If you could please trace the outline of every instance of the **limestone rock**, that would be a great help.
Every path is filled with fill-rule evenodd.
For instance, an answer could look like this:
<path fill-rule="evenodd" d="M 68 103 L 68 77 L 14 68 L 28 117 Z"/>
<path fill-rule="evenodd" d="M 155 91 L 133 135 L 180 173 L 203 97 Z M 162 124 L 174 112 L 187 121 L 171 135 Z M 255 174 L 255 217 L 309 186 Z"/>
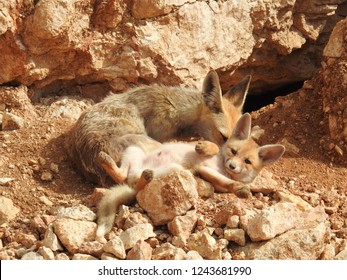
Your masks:
<path fill-rule="evenodd" d="M 25 124 L 24 119 L 13 114 L 6 112 L 4 112 L 2 116 L 2 130 L 16 130 L 22 128 L 24 125 Z"/>
<path fill-rule="evenodd" d="M 64 118 L 73 120 L 77 120 L 82 113 L 84 111 L 94 103 L 90 100 L 81 100 L 77 98 L 69 97 L 63 97 L 52 103 L 48 111 L 46 112 L 45 117 L 48 119 L 60 118 Z"/>
<path fill-rule="evenodd" d="M 2 54 L 0 80 L 0 84 L 14 81 L 31 87 L 37 95 L 43 92 L 57 92 L 63 87 L 79 93 L 88 92 L 89 85 L 98 84 L 105 95 L 110 88 L 120 91 L 139 81 L 154 82 L 171 85 L 181 83 L 195 87 L 200 86 L 202 80 L 209 68 L 221 69 L 223 88 L 227 88 L 245 74 L 252 72 L 255 82 L 252 86 L 258 90 L 309 78 L 319 66 L 320 56 L 308 56 L 312 53 L 320 53 L 331 27 L 340 18 L 333 13 L 342 1 L 336 0 L 317 4 L 316 0 L 301 1 L 297 0 L 275 2 L 270 0 L 244 1 L 233 1 L 141 0 L 80 1 L 76 6 L 73 1 L 65 0 L 27 1 L 19 0 L 16 6 L 8 0 L 1 4 L 2 16 L 0 22 L 0 49 Z M 235 70 L 235 75 L 230 76 Z"/>
<path fill-rule="evenodd" d="M 155 249 L 153 251 L 152 259 L 155 260 L 183 260 L 185 257 L 186 253 L 181 248 L 177 248 L 171 244 L 169 243 L 165 243 Z"/>
<path fill-rule="evenodd" d="M 273 174 L 265 169 L 261 171 L 255 179 L 250 185 L 250 188 L 252 192 L 259 192 L 264 194 L 268 194 L 275 191 L 277 189 L 278 185 L 276 181 L 272 178 Z"/>
<path fill-rule="evenodd" d="M 194 209 L 193 211 L 189 211 L 185 216 L 179 216 L 175 217 L 172 221 L 168 223 L 168 228 L 171 233 L 175 236 L 179 236 L 183 238 L 184 240 L 188 239 L 196 223 L 197 219 L 196 211 Z"/>
<path fill-rule="evenodd" d="M 151 260 L 152 256 L 152 250 L 151 246 L 147 242 L 140 240 L 135 245 L 128 253 L 127 256 L 127 260 Z"/>
<path fill-rule="evenodd" d="M 228 227 L 234 229 L 232 228 L 237 228 L 239 224 L 240 220 L 240 217 L 236 215 L 231 215 L 228 219 L 226 224 Z"/>
<path fill-rule="evenodd" d="M 54 254 L 52 250 L 51 249 L 44 246 L 43 246 L 38 249 L 38 253 L 46 260 L 54 260 Z"/>
<path fill-rule="evenodd" d="M 46 231 L 45 232 L 44 238 L 42 241 L 42 245 L 46 247 L 51 249 L 53 251 L 63 251 L 63 248 L 57 236 L 54 232 L 53 227 L 53 225 L 49 225 Z"/>
<path fill-rule="evenodd" d="M 193 175 L 189 171 L 183 170 L 185 171 L 175 172 L 163 177 L 153 180 L 142 190 L 137 195 L 137 199 L 138 203 L 148 214 L 154 225 L 159 225 L 167 223 L 177 216 L 183 215 L 194 206 L 198 198 L 196 187 L 196 182 Z"/>
<path fill-rule="evenodd" d="M 192 250 L 190 251 L 189 251 L 186 253 L 185 260 L 203 260 L 203 259 L 197 251 Z"/>
<path fill-rule="evenodd" d="M 13 204 L 12 200 L 3 196 L 0 196 L 0 225 L 7 223 L 14 219 L 20 211 L 20 209 L 13 205 Z"/>
<path fill-rule="evenodd" d="M 44 260 L 43 255 L 42 257 L 39 253 L 35 252 L 27 252 L 29 253 L 24 254 L 21 259 L 22 260 Z"/>
<path fill-rule="evenodd" d="M 129 249 L 135 246 L 138 241 L 141 240 L 145 240 L 156 235 L 153 231 L 153 227 L 151 224 L 147 223 L 148 224 L 140 224 L 130 228 L 126 230 L 121 233 L 120 238 L 122 241 L 124 245 L 125 250 Z"/>
<path fill-rule="evenodd" d="M 252 241 L 259 241 L 268 240 L 293 228 L 294 228 L 298 221 L 300 212 L 297 208 L 295 204 L 289 203 L 278 203 L 273 206 L 268 207 L 263 210 L 258 214 L 248 219 L 248 223 L 246 231 Z"/>
<path fill-rule="evenodd" d="M 70 260 L 70 258 L 64 253 L 60 253 L 55 256 L 55 260 Z"/>
<path fill-rule="evenodd" d="M 224 232 L 224 238 L 228 240 L 228 241 L 232 241 L 236 243 L 241 246 L 245 246 L 246 242 L 245 233 L 243 229 L 226 229 Z"/>
<path fill-rule="evenodd" d="M 222 259 L 222 249 L 217 242 L 210 234 L 205 231 L 203 232 L 195 233 L 190 236 L 187 243 L 187 247 L 191 250 L 197 251 L 202 257 L 206 259 L 217 260 Z"/>
<path fill-rule="evenodd" d="M 77 220 L 94 221 L 96 218 L 96 214 L 87 207 L 81 204 L 76 206 L 66 208 L 61 206 L 58 210 L 57 214 L 57 218 L 68 218 Z"/>
<path fill-rule="evenodd" d="M 54 228 L 54 231 L 63 245 L 64 245 L 69 252 L 74 254 L 78 252 L 79 248 L 83 243 L 87 241 L 91 241 L 95 240 L 95 233 L 97 225 L 95 223 L 88 221 L 82 221 L 65 218 L 61 218 L 56 220 L 53 224 Z"/>
<path fill-rule="evenodd" d="M 249 243 L 241 249 L 234 249 L 237 251 L 243 251 L 246 255 L 246 259 L 256 259 L 261 260 L 268 259 L 279 260 L 283 259 L 288 260 L 292 259 L 295 260 L 315 260 L 319 258 L 325 249 L 325 245 L 329 239 L 331 234 L 330 225 L 326 219 L 326 215 L 322 207 L 317 207 L 317 208 L 305 211 L 301 216 L 301 221 L 292 229 L 270 240 L 265 242 Z"/>
<path fill-rule="evenodd" d="M 125 259 L 126 255 L 123 242 L 118 236 L 115 237 L 107 242 L 104 246 L 103 249 L 105 252 L 113 254 L 113 255 L 119 259 Z"/>
<path fill-rule="evenodd" d="M 90 255 L 86 254 L 77 253 L 76 255 L 75 253 L 72 259 L 73 260 L 98 260 L 98 259 Z"/>
<path fill-rule="evenodd" d="M 105 245 L 97 241 L 88 241 L 83 243 L 82 243 L 79 249 L 79 251 L 80 253 L 94 256 L 98 258 L 102 255 L 103 251 L 103 246 Z"/>
<path fill-rule="evenodd" d="M 150 222 L 149 218 L 138 212 L 132 212 L 134 213 L 130 213 L 128 217 L 126 218 L 124 222 L 124 226 L 122 228 L 125 230 L 139 224 L 145 224 Z"/>

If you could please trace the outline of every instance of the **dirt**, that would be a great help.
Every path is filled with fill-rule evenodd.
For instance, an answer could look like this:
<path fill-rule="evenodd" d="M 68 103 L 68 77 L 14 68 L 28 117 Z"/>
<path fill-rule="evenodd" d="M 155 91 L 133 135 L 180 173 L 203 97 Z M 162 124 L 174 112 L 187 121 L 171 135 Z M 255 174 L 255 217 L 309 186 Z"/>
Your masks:
<path fill-rule="evenodd" d="M 39 233 L 30 225 L 32 220 L 36 215 L 53 214 L 56 207 L 83 204 L 88 206 L 95 210 L 95 205 L 91 205 L 90 196 L 96 186 L 82 178 L 67 159 L 63 146 L 64 134 L 76 120 L 67 118 L 54 118 L 47 121 L 46 114 L 55 98 L 51 98 L 50 102 L 44 101 L 34 104 L 34 110 L 38 116 L 34 116 L 33 112 L 26 112 L 25 120 L 29 120 L 23 128 L 11 131 L 0 131 L 0 177 L 7 177 L 15 179 L 6 185 L 0 185 L 0 195 L 10 198 L 21 211 L 15 220 L 11 221 L 7 227 L 0 228 L 0 236 L 4 248 L 13 241 L 18 233 L 32 233 L 40 239 Z M 283 97 L 277 98 L 276 102 L 252 113 L 253 125 L 259 125 L 266 132 L 259 140 L 260 144 L 281 142 L 285 141 L 289 147 L 283 158 L 272 166 L 268 168 L 280 182 L 294 194 L 299 195 L 313 205 L 324 203 L 334 232 L 341 238 L 347 238 L 347 202 L 342 199 L 347 195 L 347 167 L 337 162 L 337 156 L 333 157 L 325 149 L 326 143 L 322 143 L 322 137 L 328 134 L 322 111 L 321 97 L 312 90 L 302 90 Z M 41 177 L 45 170 L 54 176 L 52 180 L 44 181 Z M 216 199 L 228 199 L 228 194 L 218 194 Z"/>

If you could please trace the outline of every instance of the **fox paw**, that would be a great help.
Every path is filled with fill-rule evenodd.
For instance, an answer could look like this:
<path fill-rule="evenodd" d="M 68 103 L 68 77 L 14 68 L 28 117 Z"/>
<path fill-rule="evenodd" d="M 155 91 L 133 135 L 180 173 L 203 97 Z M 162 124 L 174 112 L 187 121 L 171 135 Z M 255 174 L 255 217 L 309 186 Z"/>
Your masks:
<path fill-rule="evenodd" d="M 248 198 L 252 196 L 252 194 L 249 187 L 244 186 L 244 187 L 241 188 L 236 191 L 236 195 L 241 198 Z"/>
<path fill-rule="evenodd" d="M 154 175 L 153 170 L 149 169 L 145 169 L 142 173 L 139 180 L 138 181 L 135 187 L 137 191 L 139 191 L 143 189 L 147 184 L 153 180 Z"/>
<path fill-rule="evenodd" d="M 153 170 L 149 169 L 145 169 L 142 173 L 141 177 L 147 182 L 149 182 L 153 180 L 154 174 Z"/>
<path fill-rule="evenodd" d="M 212 156 L 218 154 L 219 150 L 219 147 L 215 144 L 211 142 L 207 141 L 200 141 L 196 144 L 195 149 L 195 150 L 198 154 L 208 156 Z"/>

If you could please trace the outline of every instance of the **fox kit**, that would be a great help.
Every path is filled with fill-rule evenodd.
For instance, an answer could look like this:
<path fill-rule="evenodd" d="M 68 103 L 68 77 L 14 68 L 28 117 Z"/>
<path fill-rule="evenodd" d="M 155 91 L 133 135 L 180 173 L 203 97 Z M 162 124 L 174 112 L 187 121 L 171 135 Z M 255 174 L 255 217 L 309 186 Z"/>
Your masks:
<path fill-rule="evenodd" d="M 241 191 L 244 196 L 249 189 L 243 185 L 252 182 L 263 167 L 273 163 L 283 155 L 284 151 L 284 146 L 275 144 L 271 145 L 259 146 L 251 137 L 251 117 L 247 112 L 238 121 L 235 128 L 227 141 L 219 148 L 216 144 L 206 141 L 201 141 L 196 144 L 192 143 L 175 142 L 162 144 L 160 148 L 147 153 L 139 147 L 135 146 L 131 146 L 126 149 L 123 155 L 120 168 L 117 170 L 119 179 L 120 178 L 134 189 L 124 185 L 112 189 L 110 195 L 105 196 L 101 201 L 98 207 L 98 236 L 102 236 L 112 228 L 115 215 L 119 205 L 129 202 L 135 198 L 136 192 L 143 188 L 148 182 L 154 178 L 159 177 L 175 170 L 188 169 L 199 175 L 207 181 L 211 182 L 217 191 L 224 192 L 232 192 L 236 193 Z"/>
<path fill-rule="evenodd" d="M 122 94 L 112 94 L 83 113 L 66 137 L 65 146 L 69 157 L 79 171 L 88 179 L 100 185 L 107 186 L 115 182 L 119 183 L 116 170 L 122 154 L 125 149 L 132 145 L 140 146 L 148 152 L 160 146 L 159 142 L 168 141 L 177 136 L 193 137 L 198 136 L 220 145 L 229 137 L 237 121 L 241 115 L 243 106 L 250 82 L 250 76 L 245 78 L 224 94 L 222 94 L 217 73 L 211 70 L 204 79 L 202 91 L 177 87 L 147 86 L 136 88 Z"/>

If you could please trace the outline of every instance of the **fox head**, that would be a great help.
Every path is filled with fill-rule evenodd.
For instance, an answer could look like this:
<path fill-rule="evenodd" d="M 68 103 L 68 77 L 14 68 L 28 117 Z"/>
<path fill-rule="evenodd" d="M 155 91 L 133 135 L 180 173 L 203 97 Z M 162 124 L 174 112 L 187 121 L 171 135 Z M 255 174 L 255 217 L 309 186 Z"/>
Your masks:
<path fill-rule="evenodd" d="M 264 166 L 272 164 L 282 156 L 285 150 L 284 146 L 277 144 L 275 144 L 260 146 L 251 138 L 251 115 L 245 112 L 237 122 L 231 136 L 221 148 L 222 154 L 224 158 L 224 166 L 226 171 L 232 179 L 245 183 L 251 183 Z"/>
<path fill-rule="evenodd" d="M 204 79 L 202 90 L 202 95 L 203 103 L 201 111 L 200 126 L 201 130 L 199 134 L 201 136 L 208 140 L 220 145 L 224 144 L 226 140 L 230 137 L 236 123 L 242 114 L 243 107 L 248 90 L 251 78 L 251 76 L 245 77 L 242 81 L 235 85 L 222 95 L 218 74 L 213 70 L 211 70 Z"/>

